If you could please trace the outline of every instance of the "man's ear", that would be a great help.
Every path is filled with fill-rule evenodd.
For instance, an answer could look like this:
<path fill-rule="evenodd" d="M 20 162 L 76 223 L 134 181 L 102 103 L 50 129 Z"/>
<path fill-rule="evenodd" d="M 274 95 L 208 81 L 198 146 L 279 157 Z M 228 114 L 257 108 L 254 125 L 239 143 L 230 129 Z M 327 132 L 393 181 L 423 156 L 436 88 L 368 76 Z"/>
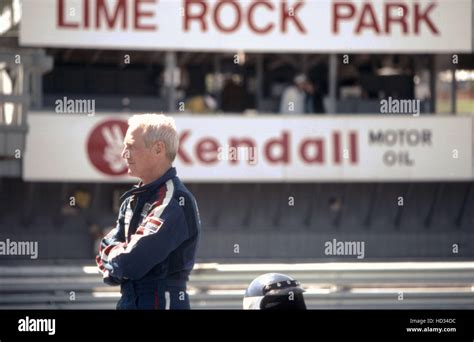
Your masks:
<path fill-rule="evenodd" d="M 161 153 L 165 148 L 164 143 L 161 141 L 157 141 L 155 144 L 154 148 L 154 152 L 157 154 Z"/>

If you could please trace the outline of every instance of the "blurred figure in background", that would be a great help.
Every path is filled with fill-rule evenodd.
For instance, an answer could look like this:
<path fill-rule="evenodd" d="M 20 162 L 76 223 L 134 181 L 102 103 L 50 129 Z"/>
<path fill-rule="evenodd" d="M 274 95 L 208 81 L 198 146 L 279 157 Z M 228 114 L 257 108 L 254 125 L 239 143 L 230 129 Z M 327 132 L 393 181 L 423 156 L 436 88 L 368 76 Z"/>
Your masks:
<path fill-rule="evenodd" d="M 204 95 L 197 95 L 189 98 L 185 103 L 185 111 L 190 112 L 194 114 L 201 114 L 214 113 L 217 108 L 217 102 L 209 93 Z"/>
<path fill-rule="evenodd" d="M 313 97 L 314 91 L 314 85 L 308 80 L 307 76 L 303 74 L 299 74 L 293 79 L 293 84 L 287 87 L 283 92 L 280 104 L 280 114 L 298 114 L 313 113 L 314 111 Z"/>
<path fill-rule="evenodd" d="M 222 91 L 221 100 L 221 110 L 225 112 L 240 113 L 244 111 L 245 107 L 245 93 L 240 76 L 236 74 L 231 76 L 227 75 L 224 84 Z"/>

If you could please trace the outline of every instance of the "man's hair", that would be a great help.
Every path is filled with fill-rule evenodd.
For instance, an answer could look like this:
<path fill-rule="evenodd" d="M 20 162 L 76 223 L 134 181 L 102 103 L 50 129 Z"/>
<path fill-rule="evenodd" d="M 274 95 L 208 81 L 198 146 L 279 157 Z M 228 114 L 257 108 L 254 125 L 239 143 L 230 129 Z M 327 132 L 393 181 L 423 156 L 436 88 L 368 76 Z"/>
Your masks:
<path fill-rule="evenodd" d="M 171 117 L 160 114 L 142 114 L 140 115 L 133 115 L 128 121 L 129 127 L 134 128 L 138 127 L 142 128 L 144 140 L 147 147 L 150 147 L 158 141 L 162 141 L 166 148 L 166 156 L 172 163 L 176 156 L 179 144 L 179 139 L 174 119 Z"/>

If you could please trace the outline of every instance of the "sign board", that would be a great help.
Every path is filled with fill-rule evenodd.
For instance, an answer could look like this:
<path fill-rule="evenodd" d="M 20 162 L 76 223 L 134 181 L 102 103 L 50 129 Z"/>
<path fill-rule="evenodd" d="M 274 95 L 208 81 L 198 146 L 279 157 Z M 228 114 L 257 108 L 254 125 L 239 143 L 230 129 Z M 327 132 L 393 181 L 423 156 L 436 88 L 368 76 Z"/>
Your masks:
<path fill-rule="evenodd" d="M 183 180 L 194 182 L 255 182 L 406 181 L 473 180 L 473 117 L 351 116 L 258 116 L 254 117 L 236 116 L 196 116 L 174 115 L 180 136 L 180 148 L 174 164 Z M 133 180 L 127 174 L 127 166 L 121 157 L 128 116 L 123 114 L 96 115 L 92 117 L 84 115 L 33 112 L 28 115 L 29 130 L 24 163 L 24 179 L 30 181 L 128 182 Z"/>
<path fill-rule="evenodd" d="M 226 51 L 271 52 L 281 53 L 340 52 L 392 52 L 403 53 L 472 52 L 472 0 L 405 0 L 393 1 L 371 0 L 259 0 L 98 0 L 23 0 L 23 14 L 20 33 L 20 43 L 24 46 L 148 50 Z"/>

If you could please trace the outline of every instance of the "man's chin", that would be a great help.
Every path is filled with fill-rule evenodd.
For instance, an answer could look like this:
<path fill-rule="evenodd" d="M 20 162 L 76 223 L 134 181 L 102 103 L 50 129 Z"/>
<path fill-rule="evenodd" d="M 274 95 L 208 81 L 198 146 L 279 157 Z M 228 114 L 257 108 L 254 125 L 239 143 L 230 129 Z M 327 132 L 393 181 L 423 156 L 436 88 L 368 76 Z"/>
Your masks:
<path fill-rule="evenodd" d="M 128 176 L 133 177 L 139 179 L 141 179 L 139 175 L 137 175 L 134 171 L 129 168 L 128 169 Z"/>

